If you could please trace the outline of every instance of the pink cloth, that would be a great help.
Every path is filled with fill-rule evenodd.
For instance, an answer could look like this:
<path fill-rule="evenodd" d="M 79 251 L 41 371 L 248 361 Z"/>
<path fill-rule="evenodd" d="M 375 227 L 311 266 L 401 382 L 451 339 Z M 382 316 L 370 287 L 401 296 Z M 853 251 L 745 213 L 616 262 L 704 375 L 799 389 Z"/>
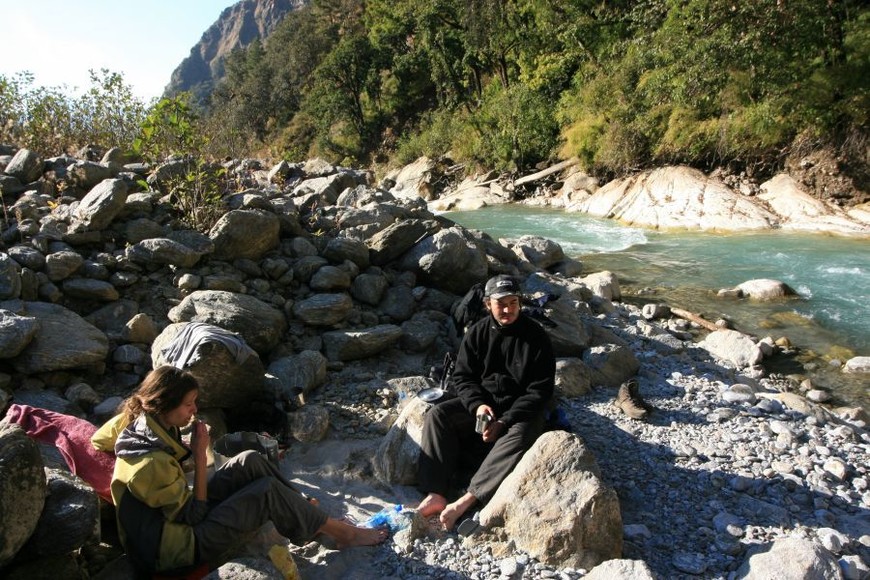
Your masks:
<path fill-rule="evenodd" d="M 110 489 L 115 459 L 113 454 L 99 451 L 94 448 L 90 440 L 97 427 L 86 420 L 40 408 L 24 405 L 12 404 L 7 413 L 8 420 L 21 426 L 29 436 L 43 443 L 55 445 L 63 456 L 72 472 L 90 485 L 100 497 L 112 502 Z"/>

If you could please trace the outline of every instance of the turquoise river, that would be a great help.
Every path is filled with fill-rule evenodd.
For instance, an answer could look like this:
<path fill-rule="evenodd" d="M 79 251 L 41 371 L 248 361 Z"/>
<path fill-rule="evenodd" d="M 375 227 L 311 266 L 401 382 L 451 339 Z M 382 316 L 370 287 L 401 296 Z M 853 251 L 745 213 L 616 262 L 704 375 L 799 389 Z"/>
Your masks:
<path fill-rule="evenodd" d="M 841 402 L 861 405 L 870 411 L 870 387 L 866 375 L 845 375 L 830 361 L 843 361 L 852 356 L 870 356 L 870 239 L 862 239 L 778 232 L 727 234 L 661 232 L 622 225 L 616 222 L 553 209 L 508 205 L 444 215 L 467 228 L 485 231 L 496 239 L 535 235 L 559 242 L 566 254 L 584 262 L 584 274 L 607 269 L 618 275 L 625 299 L 639 304 L 654 300 L 696 312 L 711 320 L 723 317 L 732 321 L 737 329 L 759 336 L 787 337 L 801 354 L 795 359 L 772 361 L 772 371 L 787 374 L 803 374 L 797 360 L 811 370 L 809 376 L 817 386 L 832 390 Z M 795 299 L 769 303 L 717 298 L 716 291 L 756 278 L 773 278 L 789 284 L 800 296 Z M 653 289 L 655 294 L 637 295 L 640 289 Z"/>

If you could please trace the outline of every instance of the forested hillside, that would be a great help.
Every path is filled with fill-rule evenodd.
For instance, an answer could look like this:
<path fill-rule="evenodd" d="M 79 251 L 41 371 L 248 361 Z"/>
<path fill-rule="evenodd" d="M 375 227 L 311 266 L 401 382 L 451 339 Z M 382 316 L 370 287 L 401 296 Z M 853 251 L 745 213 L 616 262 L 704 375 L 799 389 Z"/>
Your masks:
<path fill-rule="evenodd" d="M 726 165 L 758 173 L 782 165 L 788 154 L 833 145 L 855 170 L 867 163 L 867 133 L 870 104 L 870 13 L 863 2 L 815 0 L 738 2 L 720 0 L 570 1 L 512 0 L 313 0 L 307 7 L 290 14 L 263 44 L 256 43 L 228 59 L 225 79 L 212 96 L 211 112 L 232 137 L 224 142 L 269 147 L 273 152 L 297 158 L 316 153 L 340 160 L 409 160 L 420 154 L 436 156 L 450 152 L 454 159 L 507 169 L 530 166 L 553 157 L 579 156 L 591 171 L 613 175 L 656 164 L 687 163 L 704 168 Z"/>

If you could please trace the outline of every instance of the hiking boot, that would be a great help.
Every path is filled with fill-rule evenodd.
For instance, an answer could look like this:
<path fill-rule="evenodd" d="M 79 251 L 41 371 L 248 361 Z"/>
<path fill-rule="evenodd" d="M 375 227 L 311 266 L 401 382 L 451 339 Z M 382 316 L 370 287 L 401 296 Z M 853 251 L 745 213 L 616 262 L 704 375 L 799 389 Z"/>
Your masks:
<path fill-rule="evenodd" d="M 643 400 L 639 393 L 639 385 L 636 379 L 631 379 L 620 385 L 615 401 L 613 404 L 629 417 L 633 419 L 644 419 L 654 408 Z"/>

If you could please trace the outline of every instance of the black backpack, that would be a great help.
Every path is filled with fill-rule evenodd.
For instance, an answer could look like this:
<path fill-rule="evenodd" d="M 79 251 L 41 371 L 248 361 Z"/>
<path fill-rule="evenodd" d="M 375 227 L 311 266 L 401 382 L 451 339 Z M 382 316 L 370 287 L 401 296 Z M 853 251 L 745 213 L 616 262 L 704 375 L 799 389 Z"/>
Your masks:
<path fill-rule="evenodd" d="M 484 305 L 484 283 L 475 283 L 467 292 L 462 299 L 453 306 L 451 310 L 451 316 L 455 326 L 457 334 L 457 338 L 461 338 L 469 327 L 482 318 L 487 312 Z"/>

